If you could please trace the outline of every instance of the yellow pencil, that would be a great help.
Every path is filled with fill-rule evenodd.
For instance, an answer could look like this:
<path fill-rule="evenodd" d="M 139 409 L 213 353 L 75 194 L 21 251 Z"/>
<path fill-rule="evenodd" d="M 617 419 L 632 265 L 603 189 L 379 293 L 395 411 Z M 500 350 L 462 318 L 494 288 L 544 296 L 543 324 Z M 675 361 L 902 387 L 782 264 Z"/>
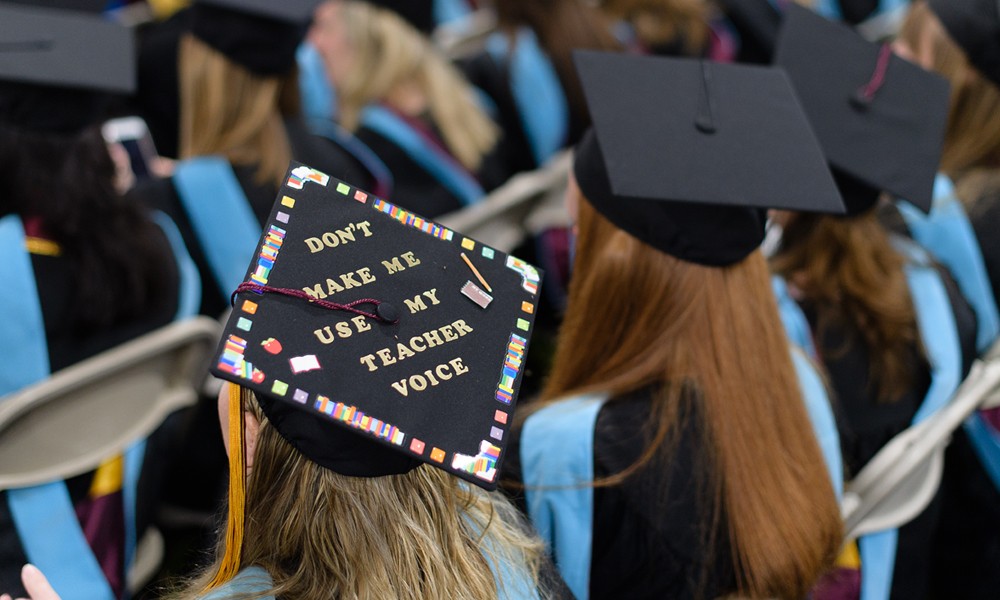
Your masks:
<path fill-rule="evenodd" d="M 485 288 L 488 292 L 492 293 L 492 290 L 481 274 L 466 255 L 464 252 L 460 254 L 462 258 L 474 274 L 479 281 Z"/>

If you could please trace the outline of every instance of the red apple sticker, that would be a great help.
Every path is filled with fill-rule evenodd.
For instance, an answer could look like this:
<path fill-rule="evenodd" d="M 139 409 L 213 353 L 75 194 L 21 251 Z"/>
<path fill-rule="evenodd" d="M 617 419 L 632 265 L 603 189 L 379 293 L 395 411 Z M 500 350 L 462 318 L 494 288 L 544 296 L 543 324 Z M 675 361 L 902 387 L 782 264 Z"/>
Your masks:
<path fill-rule="evenodd" d="M 265 349 L 264 350 L 273 355 L 279 354 L 283 350 L 282 346 L 280 342 L 273 338 L 269 338 L 261 342 L 261 346 Z"/>
<path fill-rule="evenodd" d="M 252 381 L 257 384 L 261 384 L 265 379 L 265 375 L 261 370 L 254 368 L 252 375 Z"/>

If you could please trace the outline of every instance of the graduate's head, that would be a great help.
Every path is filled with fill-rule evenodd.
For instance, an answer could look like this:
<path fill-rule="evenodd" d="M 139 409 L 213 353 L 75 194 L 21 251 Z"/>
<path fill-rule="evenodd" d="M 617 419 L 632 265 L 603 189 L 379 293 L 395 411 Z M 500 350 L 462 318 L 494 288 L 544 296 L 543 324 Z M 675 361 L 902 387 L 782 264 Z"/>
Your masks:
<path fill-rule="evenodd" d="M 849 215 L 862 214 L 875 206 L 882 192 L 908 201 L 926 212 L 931 208 L 935 178 L 940 162 L 947 120 L 949 85 L 943 78 L 895 56 L 888 45 L 879 45 L 866 40 L 846 25 L 828 20 L 803 7 L 788 6 L 776 46 L 774 64 L 785 69 L 808 116 L 836 180 Z"/>
<path fill-rule="evenodd" d="M 435 597 L 488 598 L 497 596 L 497 585 L 476 541 L 488 530 L 492 543 L 487 547 L 496 563 L 525 564 L 529 573 L 537 573 L 542 550 L 540 542 L 525 534 L 523 518 L 497 494 L 489 494 L 429 465 L 421 465 L 408 472 L 377 477 L 346 476 L 318 464 L 286 440 L 250 390 L 226 382 L 220 395 L 221 417 L 228 423 L 230 386 L 235 389 L 246 426 L 247 479 L 241 565 L 264 567 L 276 582 L 276 597 L 309 598 L 339 597 L 421 599 Z M 223 560 L 222 545 L 208 574 Z M 228 426 L 223 427 L 224 439 L 228 439 Z"/>
<path fill-rule="evenodd" d="M 531 265 L 419 217 L 306 166 L 292 164 L 244 281 L 233 294 L 234 308 L 212 363 L 215 375 L 232 383 L 219 402 L 230 451 L 230 505 L 225 551 L 212 569 L 216 586 L 249 564 L 264 564 L 280 584 L 310 585 L 309 579 L 282 570 L 311 548 L 322 547 L 337 557 L 309 556 L 310 569 L 327 569 L 315 577 L 351 598 L 361 589 L 381 590 L 390 597 L 435 597 L 445 595 L 482 598 L 481 578 L 462 573 L 485 565 L 472 539 L 495 536 L 500 562 L 534 565 L 537 547 L 510 521 L 488 525 L 490 511 L 507 511 L 493 491 L 507 441 L 537 302 L 541 274 Z M 293 514 L 305 523 L 284 523 Z M 294 598 L 314 596 L 282 590 Z M 245 463 L 252 465 L 244 488 Z"/>
<path fill-rule="evenodd" d="M 361 110 L 374 103 L 384 103 L 411 117 L 429 115 L 433 125 L 438 128 L 449 152 L 468 170 L 478 169 L 484 155 L 494 147 L 499 137 L 499 130 L 478 104 L 473 89 L 452 64 L 434 48 L 430 40 L 394 12 L 365 2 L 350 0 L 334 0 L 323 3 L 317 11 L 315 23 L 310 32 L 310 40 L 321 54 L 329 77 L 337 92 L 339 121 L 351 132 L 361 125 Z"/>
<path fill-rule="evenodd" d="M 280 182 L 291 156 L 291 148 L 284 125 L 283 117 L 294 110 L 295 101 L 288 96 L 294 96 L 297 89 L 292 81 L 278 76 L 257 75 L 192 34 L 188 33 L 181 38 L 179 57 L 180 124 L 179 137 L 179 155 L 184 159 L 215 154 L 224 156 L 234 164 L 255 167 L 257 182 L 275 184 Z"/>
<path fill-rule="evenodd" d="M 728 535 L 741 594 L 753 597 L 805 597 L 812 581 L 828 566 L 840 544 L 839 514 L 828 476 L 805 411 L 760 245 L 764 235 L 764 209 L 767 205 L 800 206 L 806 199 L 830 210 L 843 210 L 823 158 L 784 75 L 772 70 L 685 60 L 578 52 L 577 61 L 595 125 L 575 149 L 570 205 L 577 203 L 577 247 L 567 309 L 552 371 L 543 394 L 545 401 L 596 390 L 615 397 L 643 389 L 652 390 L 651 447 L 632 468 L 604 483 L 614 484 L 645 466 L 683 430 L 700 431 L 710 446 L 706 493 L 698 499 L 707 514 L 726 513 L 727 528 L 714 521 L 701 523 L 710 539 Z"/>
<path fill-rule="evenodd" d="M 942 75 L 951 82 L 951 100 L 942 166 L 944 171 L 954 175 L 970 168 L 1000 166 L 1000 18 L 996 2 L 979 2 L 959 0 L 928 3 L 923 0 L 912 4 L 895 46 L 902 56 Z"/>

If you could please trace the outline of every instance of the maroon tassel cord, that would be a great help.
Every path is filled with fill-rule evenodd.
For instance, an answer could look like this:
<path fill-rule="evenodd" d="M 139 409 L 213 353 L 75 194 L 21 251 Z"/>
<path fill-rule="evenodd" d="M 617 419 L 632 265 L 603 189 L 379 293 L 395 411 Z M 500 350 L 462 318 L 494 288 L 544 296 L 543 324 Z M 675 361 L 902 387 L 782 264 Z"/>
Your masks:
<path fill-rule="evenodd" d="M 298 289 L 271 287 L 243 281 L 231 295 L 231 304 L 235 305 L 236 295 L 242 292 L 253 292 L 259 294 L 272 293 L 308 301 L 311 304 L 330 310 L 345 311 L 366 317 L 383 323 L 394 324 L 398 322 L 399 318 L 388 319 L 374 312 L 369 312 L 355 307 L 369 303 L 377 308 L 383 301 L 369 298 L 356 300 L 346 304 L 341 304 L 315 298 L 303 291 Z"/>

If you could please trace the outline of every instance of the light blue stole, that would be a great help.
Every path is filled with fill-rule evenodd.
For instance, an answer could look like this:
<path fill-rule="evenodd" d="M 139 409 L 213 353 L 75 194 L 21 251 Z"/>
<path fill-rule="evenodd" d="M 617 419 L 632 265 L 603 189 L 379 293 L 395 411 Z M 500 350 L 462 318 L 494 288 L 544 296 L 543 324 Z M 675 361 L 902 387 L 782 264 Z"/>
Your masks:
<path fill-rule="evenodd" d="M 178 163 L 173 178 L 174 185 L 218 287 L 219 293 L 227 299 L 244 279 L 261 234 L 262 229 L 230 164 L 225 158 L 209 156 L 185 160 Z"/>
<path fill-rule="evenodd" d="M 924 214 L 906 201 L 896 203 L 914 239 L 929 252 L 951 272 L 963 294 L 975 311 L 978 325 L 976 344 L 978 352 L 984 352 L 990 348 L 1000 334 L 1000 316 L 992 287 L 978 240 L 961 203 L 955 195 L 953 183 L 945 176 L 939 174 L 935 182 L 934 201 L 930 214 Z M 964 422 L 964 428 L 982 465 L 997 489 L 1000 489 L 1000 434 L 984 421 L 977 412 Z"/>
<path fill-rule="evenodd" d="M 606 395 L 590 394 L 562 400 L 546 407 L 531 415 L 525 422 L 522 433 L 520 450 L 528 513 L 537 532 L 546 543 L 567 586 L 579 600 L 588 599 L 592 549 L 594 428 L 601 408 L 608 399 Z M 807 410 L 838 498 L 843 492 L 843 473 L 839 436 L 824 384 L 810 363 L 800 352 L 792 351 L 793 363 L 796 369 Z"/>
<path fill-rule="evenodd" d="M 486 50 L 498 64 L 508 64 L 511 91 L 536 164 L 541 166 L 565 145 L 568 133 L 569 121 L 568 104 L 560 81 L 551 61 L 541 48 L 535 35 L 530 29 L 522 27 L 517 30 L 513 46 L 505 32 L 496 32 L 487 39 Z"/>
<path fill-rule="evenodd" d="M 64 600 L 113 600 L 114 594 L 81 528 L 65 482 L 58 481 L 32 487 L 6 490 L 8 506 L 28 561 L 40 568 Z M 0 396 L 10 394 L 45 379 L 50 373 L 45 330 L 31 259 L 26 249 L 23 225 L 17 216 L 11 215 L 0 219 L 0 239 L 8 249 L 7 260 L 0 262 L 0 304 L 7 315 L 0 327 L 7 342 L 19 350 L 6 358 L 0 369 Z M 137 537 L 135 516 L 138 484 L 145 448 L 144 438 L 130 447 L 124 452 L 123 497 L 125 536 L 125 567 L 126 573 L 134 557 Z M 194 264 L 180 240 L 177 230 L 165 215 L 157 214 L 155 218 L 171 243 L 178 266 L 181 285 L 177 318 L 193 316 L 200 301 L 200 285 Z"/>
<path fill-rule="evenodd" d="M 957 327 L 945 285 L 926 253 L 908 240 L 894 239 L 896 247 L 908 260 L 905 270 L 911 298 L 915 308 L 919 332 L 930 365 L 931 383 L 927 393 L 912 422 L 916 425 L 946 405 L 961 382 L 962 355 Z M 863 536 L 857 541 L 862 562 L 861 600 L 881 600 L 889 598 L 899 531 L 893 529 Z M 784 297 L 779 296 L 778 301 L 790 340 L 802 348 L 802 323 L 807 323 L 803 314 L 793 315 L 798 306 L 785 293 Z M 775 285 L 775 292 L 780 295 L 785 288 Z"/>
<path fill-rule="evenodd" d="M 478 181 L 463 168 L 451 156 L 446 156 L 442 150 L 427 140 L 408 123 L 390 110 L 380 105 L 370 105 L 362 110 L 360 121 L 361 126 L 370 129 L 395 143 L 420 167 L 429 174 L 458 199 L 465 206 L 476 204 L 483 199 L 485 193 Z"/>

